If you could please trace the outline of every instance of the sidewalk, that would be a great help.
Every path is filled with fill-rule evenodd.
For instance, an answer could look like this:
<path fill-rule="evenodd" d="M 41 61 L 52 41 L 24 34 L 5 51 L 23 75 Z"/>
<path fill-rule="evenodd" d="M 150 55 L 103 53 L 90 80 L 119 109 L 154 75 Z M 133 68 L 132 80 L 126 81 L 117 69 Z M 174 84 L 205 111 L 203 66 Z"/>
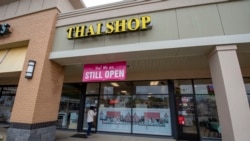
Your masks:
<path fill-rule="evenodd" d="M 160 138 L 154 137 L 150 137 L 136 136 L 124 135 L 120 135 L 106 134 L 100 133 L 92 134 L 91 137 L 86 138 L 82 138 L 70 137 L 73 135 L 77 134 L 77 132 L 70 131 L 66 131 L 58 130 L 56 132 L 56 141 L 84 141 L 82 140 L 91 141 L 151 141 L 155 140 L 160 141 L 175 141 L 177 140 L 164 138 L 158 137 Z M 0 127 L 0 135 L 4 136 L 4 141 L 6 141 L 6 134 L 7 128 L 4 128 Z"/>
<path fill-rule="evenodd" d="M 85 138 L 80 138 L 70 137 L 75 134 L 76 134 L 76 132 L 64 131 L 57 130 L 56 137 L 56 141 L 80 141 L 84 140 L 93 141 L 151 141 L 155 140 L 160 141 L 177 141 L 173 139 L 160 138 L 152 137 L 135 136 L 125 135 L 120 135 L 104 134 L 102 133 L 92 134 L 91 137 Z"/>

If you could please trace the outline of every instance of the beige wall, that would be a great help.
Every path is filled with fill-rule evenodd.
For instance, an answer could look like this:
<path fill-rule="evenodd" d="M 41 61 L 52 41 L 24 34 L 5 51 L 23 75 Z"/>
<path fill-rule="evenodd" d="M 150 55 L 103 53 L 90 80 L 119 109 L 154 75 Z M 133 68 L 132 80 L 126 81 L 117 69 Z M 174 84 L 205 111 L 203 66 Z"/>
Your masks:
<path fill-rule="evenodd" d="M 191 78 L 211 78 L 208 65 L 208 60 L 204 59 L 213 46 L 221 44 L 243 43 L 239 41 L 245 38 L 244 43 L 248 42 L 245 46 L 239 45 L 239 57 L 241 62 L 242 72 L 245 77 L 250 76 L 247 70 L 250 68 L 247 57 L 249 52 L 249 40 L 241 35 L 250 35 L 250 21 L 249 17 L 250 11 L 248 7 L 250 4 L 250 0 L 236 1 L 215 1 L 209 4 L 207 0 L 199 1 L 193 1 L 189 0 L 182 2 L 176 0 L 174 1 L 164 1 L 152 3 L 149 1 L 143 2 L 143 7 L 135 2 L 121 5 L 102 6 L 103 9 L 91 8 L 67 13 L 63 13 L 58 16 L 56 35 L 51 55 L 54 57 L 56 62 L 66 65 L 65 78 L 64 82 L 81 82 L 82 66 L 79 64 L 122 60 L 126 60 L 128 64 L 133 64 L 132 70 L 141 70 L 136 72 L 132 71 L 128 71 L 127 80 L 159 79 L 164 78 L 168 79 Z M 111 35 L 105 35 L 72 40 L 67 40 L 67 28 L 82 25 L 94 25 L 99 22 L 106 23 L 104 22 L 131 18 L 132 17 L 137 17 L 148 15 L 152 18 L 153 27 L 152 30 L 131 32 Z M 152 64 L 159 64 L 165 61 L 165 69 Z M 159 62 L 156 58 L 166 58 Z M 141 68 L 134 68 L 140 63 Z M 157 53 L 158 48 L 163 51 Z M 176 48 L 175 52 L 170 48 Z M 236 36 L 232 39 L 230 35 Z M 195 47 L 194 51 L 191 47 Z"/>
<path fill-rule="evenodd" d="M 214 36 L 219 35 L 223 35 L 223 28 L 221 25 L 220 16 L 216 4 L 212 4 L 214 5 L 207 5 L 194 7 L 190 7 L 178 9 L 176 11 L 179 30 L 180 39 L 190 38 L 201 37 Z"/>
<path fill-rule="evenodd" d="M 74 9 L 83 8 L 83 4 L 79 1 L 81 0 L 44 0 L 12 0 L 12 1 L 0 3 L 0 20 L 8 19 L 11 18 L 15 18 L 15 17 L 33 13 L 36 12 L 49 9 L 52 8 L 57 8 L 62 12 L 64 12 L 73 11 Z M 77 6 L 74 5 L 78 4 L 77 5 Z"/>
<path fill-rule="evenodd" d="M 224 3 L 212 4 L 196 6 L 173 9 L 156 12 L 145 12 L 143 15 L 142 13 L 129 16 L 125 16 L 114 18 L 108 18 L 91 22 L 80 22 L 76 24 L 57 27 L 56 36 L 53 47 L 53 52 L 66 50 L 70 50 L 88 48 L 100 47 L 116 45 L 146 42 L 169 40 L 185 39 L 194 38 L 226 35 L 250 33 L 250 21 L 249 17 L 250 11 L 249 4 L 250 6 L 250 0 L 246 0 L 244 1 L 226 2 Z M 84 25 L 95 24 L 98 22 L 104 22 L 117 20 L 122 19 L 128 19 L 131 17 L 138 17 L 144 15 L 148 15 L 152 17 L 153 29 L 146 31 L 125 33 L 107 36 L 105 35 L 97 37 L 92 37 L 74 40 L 66 40 L 67 33 L 66 31 L 68 27 L 79 25 Z M 96 12 L 96 17 L 100 13 Z M 128 10 L 130 10 L 133 8 L 129 7 Z M 108 13 L 108 14 L 112 15 L 112 13 Z M 79 16 L 79 22 L 81 17 Z M 60 19 L 57 21 L 60 23 Z"/>
<path fill-rule="evenodd" d="M 231 2 L 233 3 L 218 4 L 218 8 L 221 19 L 221 22 L 224 30 L 224 34 L 226 35 L 239 34 L 250 33 L 250 17 L 249 19 L 250 11 L 250 0 L 240 0 L 242 1 Z"/>

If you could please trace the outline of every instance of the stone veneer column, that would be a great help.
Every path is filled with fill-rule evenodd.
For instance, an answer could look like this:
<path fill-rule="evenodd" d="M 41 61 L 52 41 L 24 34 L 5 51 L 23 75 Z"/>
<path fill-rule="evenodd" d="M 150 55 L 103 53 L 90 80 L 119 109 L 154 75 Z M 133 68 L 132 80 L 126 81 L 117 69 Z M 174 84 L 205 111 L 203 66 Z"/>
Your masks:
<path fill-rule="evenodd" d="M 223 141 L 245 141 L 250 140 L 250 112 L 245 89 L 243 79 L 236 52 L 236 45 L 225 45 L 223 46 L 216 46 L 214 50 L 209 57 L 210 69 L 214 86 L 216 102 L 219 116 L 220 124 L 222 132 L 222 137 Z"/>

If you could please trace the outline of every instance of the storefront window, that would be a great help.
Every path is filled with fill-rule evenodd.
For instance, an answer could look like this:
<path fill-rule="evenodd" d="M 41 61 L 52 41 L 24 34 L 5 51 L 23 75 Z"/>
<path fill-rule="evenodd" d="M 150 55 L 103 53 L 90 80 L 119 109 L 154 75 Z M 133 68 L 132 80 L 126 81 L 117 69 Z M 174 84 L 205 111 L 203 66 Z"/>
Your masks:
<path fill-rule="evenodd" d="M 85 98 L 85 105 L 84 114 L 83 129 L 86 130 L 87 130 L 88 126 L 87 119 L 88 110 L 89 111 L 91 106 L 92 107 L 98 108 L 98 95 L 87 95 Z M 92 129 L 90 130 L 95 131 L 96 131 L 96 127 L 97 127 L 96 123 L 96 119 L 95 117 L 92 125 Z"/>
<path fill-rule="evenodd" d="M 170 114 L 169 104 L 169 100 L 168 96 L 164 95 L 152 95 L 154 96 L 146 95 L 135 95 L 134 98 L 135 107 L 132 109 L 133 115 L 132 113 L 133 129 L 133 133 L 157 135 L 172 135 L 171 129 Z"/>
<path fill-rule="evenodd" d="M 190 80 L 176 80 L 174 84 L 175 88 L 175 94 L 193 94 L 192 81 Z"/>
<path fill-rule="evenodd" d="M 121 82 L 101 83 L 101 90 L 98 120 L 98 131 L 123 132 L 127 133 L 131 133 L 163 135 L 171 135 L 171 129 L 170 114 L 168 92 L 168 85 L 163 81 L 139 81 L 135 82 Z"/>
<path fill-rule="evenodd" d="M 87 85 L 86 94 L 99 94 L 99 87 L 100 83 L 88 83 Z"/>
<path fill-rule="evenodd" d="M 195 93 L 200 95 L 203 94 L 207 95 L 208 94 L 212 94 L 213 96 L 214 92 L 214 87 L 212 83 L 212 80 L 210 79 L 200 79 L 198 80 L 194 80 L 194 83 Z"/>
<path fill-rule="evenodd" d="M 64 84 L 63 87 L 62 94 L 58 116 L 58 120 L 57 127 L 59 128 L 72 129 L 76 129 L 77 127 L 78 115 L 80 102 L 80 98 L 82 86 L 81 83 L 75 83 L 70 84 Z"/>
<path fill-rule="evenodd" d="M 17 86 L 0 86 L 0 122 L 3 123 L 9 123 L 10 118 L 15 97 L 17 88 Z"/>
<path fill-rule="evenodd" d="M 150 95 L 155 94 L 168 94 L 168 86 L 167 86 L 165 81 L 136 81 L 138 82 L 133 82 L 133 83 L 135 90 L 135 94 L 146 94 Z"/>
<path fill-rule="evenodd" d="M 250 108 L 250 78 L 244 78 L 245 87 L 248 99 L 249 106 Z"/>
<path fill-rule="evenodd" d="M 198 80 L 194 80 L 194 85 L 196 97 L 197 113 L 199 125 L 200 135 L 203 138 L 219 138 L 221 137 L 220 132 L 221 132 L 216 103 L 214 93 L 214 91 L 211 79 L 200 79 Z"/>
<path fill-rule="evenodd" d="M 250 94 L 247 95 L 248 99 L 249 106 L 250 108 Z"/>
<path fill-rule="evenodd" d="M 168 90 L 168 86 L 165 81 L 135 81 L 137 82 L 133 82 L 133 89 L 135 93 L 133 97 L 132 112 L 132 133 L 142 134 L 161 135 L 172 135 L 171 129 L 170 114 L 169 103 Z"/>
<path fill-rule="evenodd" d="M 131 94 L 131 82 L 108 82 L 106 83 L 101 83 L 101 94 L 119 94 L 126 95 Z"/>
<path fill-rule="evenodd" d="M 168 90 L 168 86 L 167 81 L 138 81 L 136 82 L 115 82 L 93 83 L 88 83 L 87 85 L 84 105 L 83 118 L 83 130 L 87 130 L 87 113 L 91 105 L 92 106 L 96 107 L 98 113 L 94 121 L 94 124 L 91 131 L 119 132 L 122 133 L 134 133 L 154 135 L 167 135 L 171 136 L 172 132 L 170 118 L 170 114 Z M 78 114 L 79 110 L 81 90 L 82 88 L 81 83 L 64 84 L 63 91 L 61 99 L 60 110 L 58 118 L 58 127 L 61 128 L 72 129 L 76 129 L 76 125 L 78 118 Z M 76 106 L 69 106 L 74 105 Z"/>
<path fill-rule="evenodd" d="M 94 131 L 117 132 L 142 134 L 155 135 L 166 135 L 171 136 L 172 134 L 169 103 L 168 86 L 167 81 L 136 81 L 132 82 L 116 82 L 94 83 L 88 83 L 86 91 L 83 129 L 87 128 L 86 117 L 89 106 L 93 106 L 97 107 L 98 112 L 94 127 Z M 175 94 L 177 109 L 177 114 L 185 117 L 183 124 L 183 131 L 177 131 L 183 133 L 192 133 L 197 134 L 199 130 L 201 138 L 221 138 L 221 131 L 215 98 L 214 87 L 211 79 L 196 79 L 194 80 L 175 80 L 174 83 L 176 96 Z M 80 102 L 80 97 L 82 93 L 82 83 L 71 84 L 64 84 L 60 107 L 60 111 L 58 117 L 58 128 L 75 129 L 77 128 L 78 115 Z M 250 100 L 250 78 L 244 79 L 248 100 Z M 3 105 L 5 100 L 1 100 L 7 98 L 2 96 L 0 100 L 0 105 Z"/>
<path fill-rule="evenodd" d="M 100 99 L 99 110 L 98 115 L 99 113 L 98 124 L 98 131 L 119 132 L 130 133 L 131 131 L 131 82 L 107 82 L 105 83 L 101 83 L 101 90 Z"/>
<path fill-rule="evenodd" d="M 98 121 L 98 131 L 121 132 L 128 133 L 132 132 L 131 131 L 131 96 L 129 95 L 101 95 L 100 100 L 99 112 Z"/>

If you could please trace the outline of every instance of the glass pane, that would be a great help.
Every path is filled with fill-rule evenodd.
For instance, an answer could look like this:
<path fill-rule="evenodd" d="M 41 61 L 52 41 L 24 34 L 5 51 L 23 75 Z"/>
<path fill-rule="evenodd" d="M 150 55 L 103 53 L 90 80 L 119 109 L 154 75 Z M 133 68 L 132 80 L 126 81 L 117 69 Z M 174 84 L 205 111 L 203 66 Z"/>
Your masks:
<path fill-rule="evenodd" d="M 221 138 L 220 131 L 219 120 L 217 112 L 217 108 L 215 100 L 215 96 L 207 95 L 196 95 L 197 109 L 198 119 L 199 123 L 200 133 L 201 137 L 206 138 Z"/>
<path fill-rule="evenodd" d="M 116 132 L 120 132 L 129 133 L 131 132 L 131 108 L 130 108 L 132 104 L 131 99 L 132 101 L 131 96 L 127 95 L 101 95 L 100 100 L 100 102 L 98 114 L 98 131 Z"/>
<path fill-rule="evenodd" d="M 132 119 L 133 123 L 133 133 L 145 134 L 156 135 L 172 135 L 172 132 L 170 118 L 169 100 L 168 96 L 156 95 L 151 96 L 145 95 L 136 95 L 133 100 L 134 104 L 132 111 L 133 111 Z"/>
<path fill-rule="evenodd" d="M 97 107 L 98 107 L 98 97 L 96 96 L 92 96 L 90 97 L 86 97 L 85 104 L 84 114 L 83 129 L 87 130 L 88 126 L 87 121 L 87 115 L 90 108 L 90 106 Z M 96 127 L 96 118 L 94 118 L 94 123 L 93 121 L 92 129 L 90 130 L 95 131 Z"/>
<path fill-rule="evenodd" d="M 17 89 L 17 86 L 3 86 L 1 87 L 0 88 L 0 93 L 1 91 L 0 96 L 0 122 L 3 123 L 9 123 L 12 110 L 13 106 L 16 93 Z"/>
<path fill-rule="evenodd" d="M 15 95 L 17 90 L 17 86 L 2 86 L 2 95 L 10 95 L 14 96 Z"/>
<path fill-rule="evenodd" d="M 214 94 L 214 86 L 213 88 L 212 80 L 210 79 L 200 79 L 198 80 L 194 80 L 195 95 L 196 94 Z"/>
<path fill-rule="evenodd" d="M 250 83 L 246 84 L 245 85 L 246 91 L 249 96 L 250 92 Z"/>
<path fill-rule="evenodd" d="M 123 95 L 131 94 L 131 82 L 109 82 L 105 83 L 102 83 L 101 86 L 101 94 L 125 94 Z"/>
<path fill-rule="evenodd" d="M 178 94 L 193 94 L 192 81 L 190 80 L 175 80 L 174 83 L 175 89 L 175 93 Z"/>
<path fill-rule="evenodd" d="M 183 134 L 197 134 L 197 131 L 195 117 L 195 113 L 194 100 L 193 96 L 178 96 L 176 100 L 177 102 L 178 120 L 179 127 L 179 131 Z"/>
<path fill-rule="evenodd" d="M 248 99 L 249 106 L 250 108 L 250 78 L 244 78 L 245 87 Z"/>
<path fill-rule="evenodd" d="M 9 122 L 10 118 L 13 105 L 15 96 L 12 96 L 4 95 L 0 97 L 0 122 L 7 123 L 5 122 Z"/>
<path fill-rule="evenodd" d="M 63 87 L 62 93 L 59 110 L 58 117 L 58 121 L 57 126 L 58 128 L 75 129 L 77 128 L 78 115 L 80 102 L 81 88 L 81 83 L 73 83 L 71 84 L 64 84 Z"/>
<path fill-rule="evenodd" d="M 149 95 L 154 94 L 168 94 L 168 86 L 166 82 L 164 81 L 139 81 L 137 82 L 133 82 L 134 88 L 136 90 L 134 90 L 136 94 L 151 94 Z"/>
<path fill-rule="evenodd" d="M 87 85 L 86 94 L 99 94 L 99 83 L 88 83 Z"/>
<path fill-rule="evenodd" d="M 249 106 L 250 108 L 250 95 L 247 95 L 248 99 Z"/>
<path fill-rule="evenodd" d="M 250 96 L 250 78 L 244 78 L 244 81 L 247 94 L 249 94 Z"/>

